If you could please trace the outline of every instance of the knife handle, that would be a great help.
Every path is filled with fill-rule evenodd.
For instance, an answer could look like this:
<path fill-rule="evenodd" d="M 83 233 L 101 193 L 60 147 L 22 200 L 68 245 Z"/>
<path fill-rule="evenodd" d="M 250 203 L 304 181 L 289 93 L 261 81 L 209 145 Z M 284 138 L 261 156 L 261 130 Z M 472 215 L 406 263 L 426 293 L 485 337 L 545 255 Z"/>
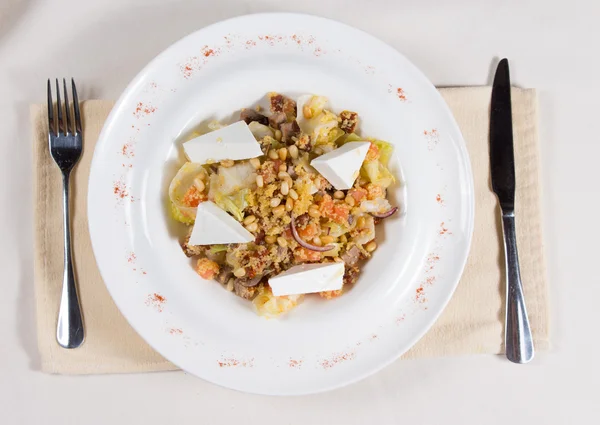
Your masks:
<path fill-rule="evenodd" d="M 526 363 L 533 359 L 534 355 L 534 346 L 523 294 L 523 289 L 520 275 L 516 235 L 514 212 L 503 213 L 502 217 L 505 251 L 506 273 L 506 310 L 505 333 L 505 346 L 507 359 L 515 363 Z"/>

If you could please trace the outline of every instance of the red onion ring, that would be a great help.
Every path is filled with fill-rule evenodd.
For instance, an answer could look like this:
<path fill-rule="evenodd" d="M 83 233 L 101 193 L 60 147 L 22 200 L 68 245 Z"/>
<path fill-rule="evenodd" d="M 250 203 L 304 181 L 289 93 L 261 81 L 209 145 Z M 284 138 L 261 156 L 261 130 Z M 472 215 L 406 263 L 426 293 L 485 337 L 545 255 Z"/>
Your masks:
<path fill-rule="evenodd" d="M 326 252 L 331 250 L 335 248 L 333 245 L 321 246 L 312 245 L 301 239 L 297 231 L 295 223 L 295 219 L 293 215 L 291 217 L 291 229 L 292 235 L 298 244 L 305 248 L 313 251 L 322 252 Z"/>
<path fill-rule="evenodd" d="M 394 214 L 398 209 L 398 207 L 394 207 L 392 208 L 386 212 L 382 213 L 370 213 L 370 215 L 376 218 L 380 218 L 381 219 L 386 218 Z"/>

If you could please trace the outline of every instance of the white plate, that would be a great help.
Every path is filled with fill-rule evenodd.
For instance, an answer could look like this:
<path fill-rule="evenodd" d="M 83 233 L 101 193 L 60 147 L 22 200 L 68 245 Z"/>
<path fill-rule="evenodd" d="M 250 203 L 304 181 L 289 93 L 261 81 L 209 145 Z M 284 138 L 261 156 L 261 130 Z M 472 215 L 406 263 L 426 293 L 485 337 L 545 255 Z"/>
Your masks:
<path fill-rule="evenodd" d="M 452 295 L 466 262 L 473 225 L 473 186 L 468 155 L 459 130 L 445 103 L 430 82 L 403 56 L 379 40 L 351 27 L 322 18 L 290 14 L 261 14 L 232 19 L 207 27 L 175 43 L 150 63 L 128 86 L 109 116 L 95 149 L 89 185 L 89 223 L 94 252 L 103 278 L 118 307 L 137 332 L 159 353 L 186 371 L 220 385 L 249 392 L 277 395 L 311 393 L 332 389 L 365 378 L 401 356 L 429 329 Z M 400 203 L 404 213 L 379 224 L 377 254 L 365 265 L 356 287 L 343 296 L 329 302 L 313 296 L 283 318 L 270 321 L 256 316 L 250 303 L 197 276 L 179 247 L 177 224 L 171 221 L 166 210 L 166 187 L 181 162 L 181 136 L 200 123 L 212 119 L 231 119 L 233 112 L 258 102 L 269 90 L 288 94 L 315 93 L 328 96 L 335 110 L 348 109 L 359 112 L 363 134 L 392 142 L 396 147 L 391 169 L 402 181 L 391 190 L 392 203 Z"/>

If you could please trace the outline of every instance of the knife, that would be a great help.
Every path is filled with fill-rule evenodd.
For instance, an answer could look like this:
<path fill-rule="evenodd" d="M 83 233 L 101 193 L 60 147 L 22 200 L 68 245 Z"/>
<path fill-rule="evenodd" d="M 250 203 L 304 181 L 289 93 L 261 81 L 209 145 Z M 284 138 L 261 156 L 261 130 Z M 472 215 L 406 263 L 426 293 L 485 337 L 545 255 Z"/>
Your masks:
<path fill-rule="evenodd" d="M 514 206 L 515 200 L 515 175 L 513 141 L 511 99 L 511 90 L 508 61 L 506 58 L 501 60 L 497 68 L 492 88 L 490 122 L 490 159 L 492 187 L 500 203 L 504 240 L 506 275 L 505 349 L 508 360 L 515 363 L 526 363 L 533 359 L 534 355 L 533 341 L 526 309 L 520 273 L 516 238 Z"/>

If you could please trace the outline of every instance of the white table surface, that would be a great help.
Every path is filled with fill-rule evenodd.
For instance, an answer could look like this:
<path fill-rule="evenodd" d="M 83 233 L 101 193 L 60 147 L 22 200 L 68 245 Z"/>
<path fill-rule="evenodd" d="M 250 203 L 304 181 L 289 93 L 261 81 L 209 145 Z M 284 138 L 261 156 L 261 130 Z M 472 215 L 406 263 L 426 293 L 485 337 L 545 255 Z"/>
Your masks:
<path fill-rule="evenodd" d="M 240 424 L 425 424 L 557 424 L 598 423 L 600 415 L 598 308 L 600 280 L 598 272 L 600 199 L 598 191 L 600 100 L 600 3 L 595 0 L 462 0 L 378 1 L 306 0 L 291 3 L 273 0 L 156 1 L 146 0 L 71 1 L 0 0 L 0 269 L 3 278 L 0 299 L 0 424 Z M 248 395 L 220 388 L 180 372 L 109 376 L 49 376 L 38 371 L 33 303 L 32 252 L 31 150 L 28 103 L 44 101 L 46 77 L 75 75 L 83 98 L 116 98 L 130 80 L 153 56 L 181 37 L 205 25 L 235 15 L 255 12 L 293 10 L 334 18 L 370 32 L 400 50 L 437 85 L 480 85 L 490 83 L 490 67 L 494 57 L 509 56 L 514 84 L 540 89 L 544 225 L 552 310 L 552 351 L 540 354 L 527 366 L 512 365 L 499 356 L 476 356 L 398 362 L 365 381 L 340 390 L 316 396 L 277 398 Z"/>

